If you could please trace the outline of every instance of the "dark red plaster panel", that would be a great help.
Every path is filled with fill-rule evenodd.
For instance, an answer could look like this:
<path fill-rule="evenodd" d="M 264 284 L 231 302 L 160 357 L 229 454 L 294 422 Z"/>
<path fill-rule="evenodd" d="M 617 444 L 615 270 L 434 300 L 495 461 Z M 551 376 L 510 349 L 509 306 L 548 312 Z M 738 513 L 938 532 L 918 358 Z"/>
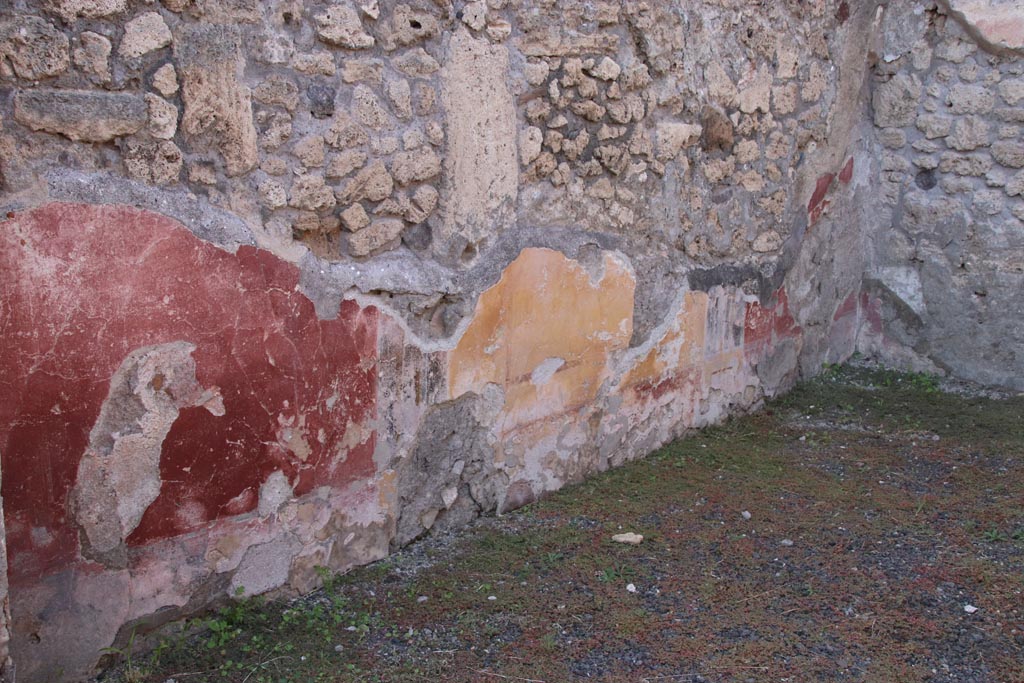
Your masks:
<path fill-rule="evenodd" d="M 163 443 L 161 455 L 162 489 L 127 542 L 133 546 L 197 529 L 215 519 L 251 511 L 257 504 L 260 485 L 273 470 L 283 470 L 298 495 L 323 485 L 341 486 L 373 472 L 378 310 L 345 301 L 335 320 L 318 320 L 311 302 L 298 291 L 298 269 L 268 252 L 243 246 L 234 255 L 199 239 L 173 219 L 128 207 L 52 204 L 18 215 L 0 224 L 0 453 L 12 580 L 36 579 L 77 559 L 78 534 L 68 502 L 80 461 L 114 373 L 129 352 L 143 346 L 186 340 L 195 345 L 196 378 L 203 387 L 219 389 L 226 413 L 219 417 L 203 407 L 182 410 Z"/>

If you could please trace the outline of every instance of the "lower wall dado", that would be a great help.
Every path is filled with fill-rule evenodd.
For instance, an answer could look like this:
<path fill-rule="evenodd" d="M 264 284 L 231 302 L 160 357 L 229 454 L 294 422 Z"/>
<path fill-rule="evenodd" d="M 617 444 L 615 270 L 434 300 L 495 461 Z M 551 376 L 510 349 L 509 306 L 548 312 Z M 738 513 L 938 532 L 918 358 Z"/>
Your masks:
<path fill-rule="evenodd" d="M 9 564 L 12 650 L 22 680 L 49 680 L 88 673 L 101 651 L 138 626 L 150 628 L 230 596 L 280 589 L 299 593 L 316 587 L 318 566 L 337 570 L 375 560 L 432 529 L 454 527 L 484 512 L 514 509 L 585 475 L 643 454 L 688 430 L 749 408 L 795 381 L 803 331 L 791 315 L 785 289 L 778 289 L 765 306 L 733 286 L 681 292 L 664 322 L 640 345 L 631 347 L 637 279 L 627 258 L 607 249 L 585 263 L 548 248 L 523 248 L 504 269 L 447 346 L 422 342 L 396 317 L 356 296 L 321 316 L 301 288 L 298 268 L 252 245 L 229 251 L 202 240 L 171 218 L 131 207 L 55 203 L 9 216 L 0 233 L 0 294 L 2 306 L 0 441 Z"/>

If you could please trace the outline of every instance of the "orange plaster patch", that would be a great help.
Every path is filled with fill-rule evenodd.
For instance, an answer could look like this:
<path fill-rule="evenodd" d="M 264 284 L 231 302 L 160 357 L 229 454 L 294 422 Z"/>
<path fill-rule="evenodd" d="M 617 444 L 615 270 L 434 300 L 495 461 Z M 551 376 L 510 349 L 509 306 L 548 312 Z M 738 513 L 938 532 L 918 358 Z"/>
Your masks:
<path fill-rule="evenodd" d="M 551 249 L 527 248 L 506 268 L 499 281 L 481 295 L 472 321 L 449 358 L 449 386 L 452 399 L 470 391 L 480 392 L 487 384 L 497 384 L 505 390 L 505 403 L 500 423 L 502 433 L 539 420 L 548 419 L 591 404 L 609 373 L 608 362 L 612 353 L 627 348 L 631 336 L 635 279 L 621 259 L 606 253 L 603 276 L 595 283 L 582 265 Z"/>
<path fill-rule="evenodd" d="M 623 382 L 623 387 L 632 388 L 639 392 L 650 391 L 657 392 L 658 387 L 675 376 L 702 365 L 704 355 L 705 335 L 708 301 L 708 295 L 703 292 L 687 292 L 675 324 L 660 341 L 641 361 L 628 372 Z"/>

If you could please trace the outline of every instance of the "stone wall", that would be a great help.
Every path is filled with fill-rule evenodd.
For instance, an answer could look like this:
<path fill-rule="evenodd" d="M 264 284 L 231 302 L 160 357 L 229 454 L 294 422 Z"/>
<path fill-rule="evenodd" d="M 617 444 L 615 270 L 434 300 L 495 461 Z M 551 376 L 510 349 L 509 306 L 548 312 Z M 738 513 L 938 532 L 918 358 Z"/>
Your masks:
<path fill-rule="evenodd" d="M 864 350 L 913 369 L 953 374 L 983 383 L 1024 390 L 1024 159 L 1024 141 L 1020 138 L 1024 121 L 1024 14 L 1017 3 L 958 2 L 949 7 L 927 2 L 893 2 L 883 22 L 872 103 L 880 178 L 880 207 L 873 259 L 865 280 L 869 314 L 874 322 L 864 330 L 861 343 Z"/>
<path fill-rule="evenodd" d="M 570 482 L 644 454 L 689 430 L 750 409 L 859 347 L 905 361 L 923 336 L 917 327 L 903 344 L 890 309 L 901 291 L 892 285 L 882 236 L 914 203 L 902 199 L 914 178 L 888 166 L 916 160 L 916 110 L 937 68 L 912 66 L 915 55 L 879 58 L 872 46 L 911 35 L 899 25 L 922 21 L 918 7 L 828 0 L 579 1 L 323 0 L 16 0 L 0 18 L 0 385 L 0 434 L 13 663 L 20 681 L 78 680 L 93 670 L 102 649 L 240 594 L 311 591 L 322 567 L 338 570 L 374 560 L 428 532 L 454 528 L 483 513 L 512 510 Z M 1002 104 L 985 112 L 943 115 L 975 132 L 974 117 L 997 116 Z M 936 183 L 964 177 L 936 151 Z M 882 170 L 894 185 L 877 201 Z"/>

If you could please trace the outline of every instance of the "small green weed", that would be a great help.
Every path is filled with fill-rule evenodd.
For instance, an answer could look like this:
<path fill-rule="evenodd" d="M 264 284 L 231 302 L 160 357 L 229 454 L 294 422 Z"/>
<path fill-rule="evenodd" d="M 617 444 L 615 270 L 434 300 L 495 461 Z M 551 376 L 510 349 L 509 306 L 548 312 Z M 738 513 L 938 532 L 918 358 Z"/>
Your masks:
<path fill-rule="evenodd" d="M 101 650 L 102 654 L 110 654 L 120 656 L 124 663 L 124 679 L 126 683 L 140 683 L 146 678 L 146 672 L 137 667 L 133 659 L 133 652 L 137 633 L 133 630 L 126 645 L 122 648 L 108 647 Z"/>
<path fill-rule="evenodd" d="M 983 533 L 982 536 L 983 540 L 990 543 L 1003 542 L 1007 541 L 1007 537 L 1003 532 L 996 528 L 991 528 Z"/>
<path fill-rule="evenodd" d="M 635 570 L 630 566 L 623 564 L 605 567 L 597 573 L 598 580 L 603 583 L 609 583 L 621 580 L 626 580 L 634 578 L 636 574 Z"/>

